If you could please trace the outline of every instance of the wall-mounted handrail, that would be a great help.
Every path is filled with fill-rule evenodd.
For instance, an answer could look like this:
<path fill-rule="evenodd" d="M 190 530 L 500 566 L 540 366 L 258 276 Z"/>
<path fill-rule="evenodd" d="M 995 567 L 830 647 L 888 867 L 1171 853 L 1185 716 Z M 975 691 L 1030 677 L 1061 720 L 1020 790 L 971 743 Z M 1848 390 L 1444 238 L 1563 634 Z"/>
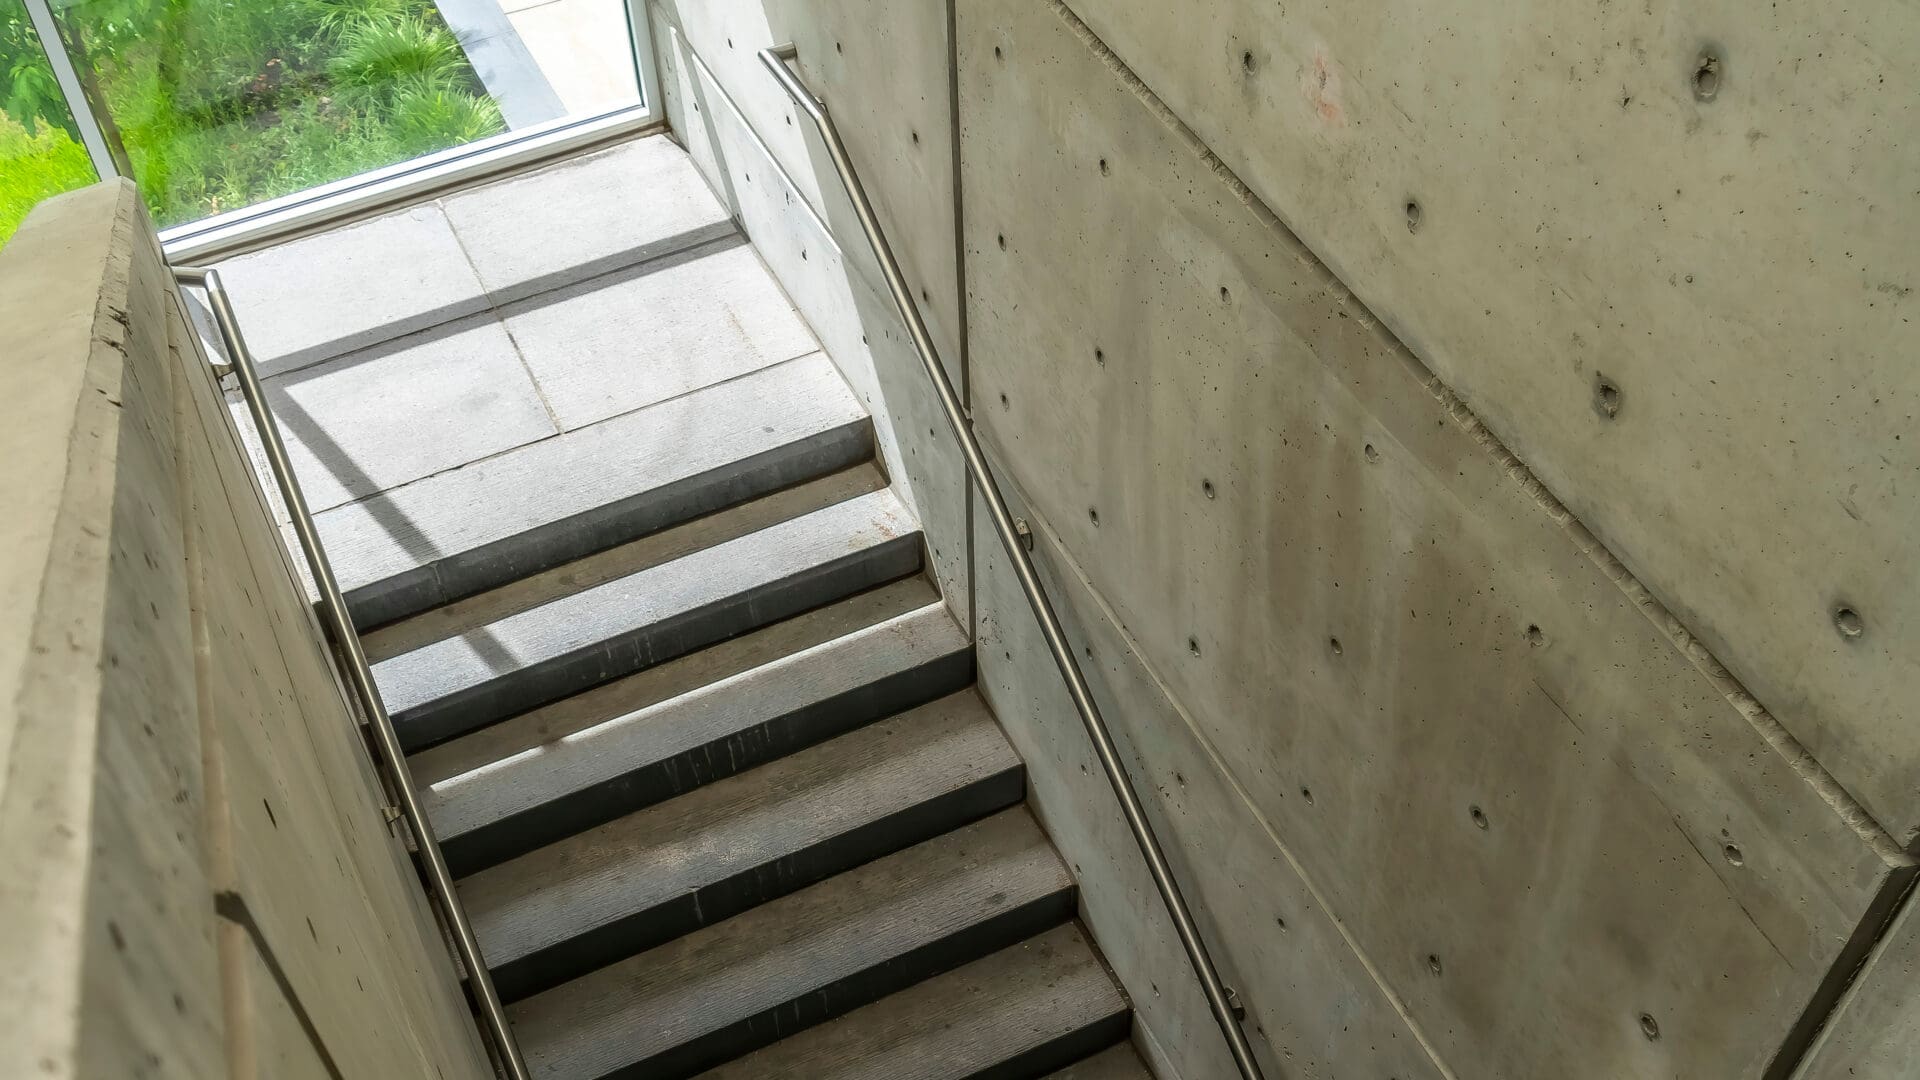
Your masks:
<path fill-rule="evenodd" d="M 251 416 L 261 438 L 271 472 L 282 495 L 316 586 L 328 629 L 345 656 L 347 680 L 372 730 L 380 761 L 400 801 L 399 810 L 414 835 L 434 898 L 438 901 L 497 1057 L 511 1080 L 530 1079 L 475 933 L 454 888 L 454 881 L 421 800 L 391 718 L 376 685 L 360 637 L 352 619 L 257 374 L 255 361 L 247 346 L 228 295 L 216 270 L 178 265 L 172 270 L 179 285 L 202 287 Z"/>
<path fill-rule="evenodd" d="M 969 475 L 986 502 L 990 518 L 1120 805 L 1125 819 L 1139 847 L 1243 1080 L 1262 1080 L 1262 1074 L 1238 1018 L 1236 1005 L 1208 952 L 1162 848 L 1156 836 L 1035 567 L 1021 539 L 1016 522 L 992 474 L 955 387 L 938 358 L 928 330 L 827 107 L 785 62 L 796 58 L 797 48 L 790 43 L 758 51 L 759 60 L 818 129 L 868 242 L 876 255 L 889 292 L 908 328 L 919 358 L 933 383 L 944 414 L 961 447 Z"/>

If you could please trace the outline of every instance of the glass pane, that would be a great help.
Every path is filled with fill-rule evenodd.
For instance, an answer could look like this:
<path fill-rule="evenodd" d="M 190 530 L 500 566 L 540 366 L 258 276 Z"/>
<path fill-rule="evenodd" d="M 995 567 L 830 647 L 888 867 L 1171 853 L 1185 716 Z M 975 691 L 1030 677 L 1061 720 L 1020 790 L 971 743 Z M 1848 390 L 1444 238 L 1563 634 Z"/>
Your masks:
<path fill-rule="evenodd" d="M 30 209 L 44 198 L 96 182 L 97 178 L 66 103 L 21 0 L 0 0 L 0 245 L 10 238 Z"/>
<path fill-rule="evenodd" d="M 206 0 L 55 0 L 64 38 L 89 92 L 103 107 L 157 221 L 162 227 L 194 221 L 434 153 L 638 101 L 623 0 Z"/>

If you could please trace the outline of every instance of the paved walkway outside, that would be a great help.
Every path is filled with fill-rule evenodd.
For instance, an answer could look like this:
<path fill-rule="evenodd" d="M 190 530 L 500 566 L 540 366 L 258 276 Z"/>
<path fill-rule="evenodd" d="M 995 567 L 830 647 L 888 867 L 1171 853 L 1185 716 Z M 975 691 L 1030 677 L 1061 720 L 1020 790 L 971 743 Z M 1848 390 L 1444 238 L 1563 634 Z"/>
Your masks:
<path fill-rule="evenodd" d="M 566 117 L 584 118 L 637 102 L 639 97 L 624 0 L 435 0 L 439 9 L 511 130 L 518 130 Z"/>

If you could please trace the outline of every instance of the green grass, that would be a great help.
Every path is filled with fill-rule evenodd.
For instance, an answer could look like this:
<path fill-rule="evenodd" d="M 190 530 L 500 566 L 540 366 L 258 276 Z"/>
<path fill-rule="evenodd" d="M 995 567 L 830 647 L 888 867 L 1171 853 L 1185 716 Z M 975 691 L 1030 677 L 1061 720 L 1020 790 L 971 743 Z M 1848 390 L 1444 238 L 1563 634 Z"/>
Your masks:
<path fill-rule="evenodd" d="M 29 136 L 22 125 L 0 113 L 0 244 L 12 235 L 31 208 L 45 198 L 92 183 L 96 177 L 85 150 L 60 129 L 42 125 L 37 134 Z"/>
<path fill-rule="evenodd" d="M 161 226 L 198 220 L 503 132 L 501 116 L 430 0 L 85 0 L 68 11 L 71 26 L 81 27 L 89 65 L 152 213 Z M 13 230 L 5 213 L 50 194 L 49 183 L 77 183 L 71 166 L 87 162 L 65 135 L 29 137 L 15 125 L 0 131 L 0 147 L 27 140 L 26 151 L 0 150 L 0 240 Z"/>

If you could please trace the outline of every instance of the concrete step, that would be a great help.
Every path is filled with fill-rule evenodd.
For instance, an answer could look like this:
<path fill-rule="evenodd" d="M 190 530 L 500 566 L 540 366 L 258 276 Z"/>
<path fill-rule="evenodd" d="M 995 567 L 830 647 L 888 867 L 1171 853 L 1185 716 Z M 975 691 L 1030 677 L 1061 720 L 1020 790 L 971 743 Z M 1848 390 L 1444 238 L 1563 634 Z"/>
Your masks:
<path fill-rule="evenodd" d="M 618 682 L 466 735 L 415 756 L 411 762 L 443 849 L 456 875 L 466 875 L 636 810 L 966 687 L 973 677 L 970 645 L 925 577 L 917 576 L 855 596 L 638 673 Z"/>
<path fill-rule="evenodd" d="M 1128 1037 L 1129 1006 L 1078 924 L 1066 924 L 700 1075 L 707 1080 L 762 1080 L 769 1077 L 805 1077 L 809 1080 L 953 1080 L 960 1077 L 1029 1080 L 1083 1059 Z"/>
<path fill-rule="evenodd" d="M 364 628 L 385 624 L 872 458 L 871 422 L 824 354 L 816 353 L 533 443 L 318 514 L 316 521 L 357 624 Z"/>
<path fill-rule="evenodd" d="M 644 561 L 661 550 L 686 552 L 597 584 L 466 626 L 395 655 L 373 638 L 367 642 L 375 676 L 405 748 L 412 753 L 572 694 L 870 587 L 912 574 L 920 568 L 922 547 L 918 524 L 891 491 L 872 491 L 716 543 L 704 543 L 752 511 L 706 517 L 617 553 Z M 472 603 L 461 612 L 430 612 L 420 618 L 430 626 L 489 606 Z M 401 623 L 387 637 L 406 637 L 410 627 Z"/>
<path fill-rule="evenodd" d="M 524 997 L 1014 804 L 1024 795 L 1024 769 L 982 701 L 969 689 L 557 842 L 461 880 L 460 892 L 502 995 L 507 1001 Z"/>
<path fill-rule="evenodd" d="M 1131 1044 L 1124 1043 L 1110 1048 L 1048 1076 L 1046 1080 L 1154 1080 L 1153 1075 Z"/>
<path fill-rule="evenodd" d="M 1073 880 L 1025 808 L 1015 808 L 896 853 L 525 1000 L 512 1008 L 511 1019 L 534 1075 L 542 1080 L 598 1080 L 615 1077 L 679 1080 L 1066 922 L 1075 913 Z"/>

